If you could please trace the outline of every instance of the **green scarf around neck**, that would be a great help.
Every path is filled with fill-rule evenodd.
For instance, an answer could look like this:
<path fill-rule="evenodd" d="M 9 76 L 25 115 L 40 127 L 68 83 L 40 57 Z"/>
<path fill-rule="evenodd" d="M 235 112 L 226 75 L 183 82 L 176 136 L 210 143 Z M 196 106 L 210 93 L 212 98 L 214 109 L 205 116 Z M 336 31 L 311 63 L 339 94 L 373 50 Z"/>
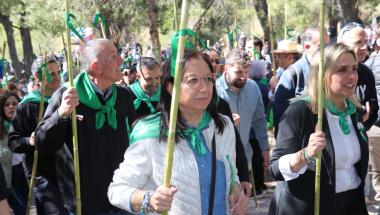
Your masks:
<path fill-rule="evenodd" d="M 24 96 L 24 97 L 21 101 L 20 103 L 39 103 L 41 99 L 41 95 L 39 91 L 33 91 L 31 92 Z M 43 101 L 43 102 L 48 103 L 49 103 L 51 97 L 49 96 L 44 96 Z"/>
<path fill-rule="evenodd" d="M 80 72 L 74 80 L 74 86 L 77 91 L 79 96 L 80 102 L 89 107 L 93 109 L 98 111 L 95 116 L 95 125 L 97 130 L 101 129 L 104 125 L 106 118 L 106 114 L 108 123 L 112 128 L 116 130 L 117 128 L 116 109 L 115 111 L 114 104 L 115 106 L 117 96 L 116 87 L 113 83 L 112 88 L 112 93 L 111 97 L 107 100 L 105 106 L 100 102 L 92 86 L 87 72 Z"/>
<path fill-rule="evenodd" d="M 339 117 L 339 124 L 342 131 L 345 135 L 347 135 L 351 133 L 350 128 L 348 123 L 345 117 L 353 114 L 356 113 L 356 108 L 355 106 L 350 100 L 346 99 L 345 102 L 346 102 L 346 106 L 345 111 L 339 111 L 333 102 L 329 101 L 325 101 L 324 103 L 325 108 L 327 108 L 331 114 L 335 115 Z"/>
<path fill-rule="evenodd" d="M 141 102 L 145 102 L 147 105 L 150 111 L 150 113 L 153 113 L 155 110 L 151 102 L 159 102 L 160 98 L 160 95 L 161 89 L 159 85 L 158 88 L 156 92 L 150 97 L 143 91 L 138 80 L 136 80 L 136 82 L 131 85 L 130 86 L 130 87 L 132 91 L 135 95 L 136 96 L 136 100 L 134 102 L 134 106 L 136 110 L 140 107 L 141 103 Z"/>
<path fill-rule="evenodd" d="M 153 138 L 157 138 L 160 136 L 161 118 L 161 114 L 162 113 L 158 112 L 138 121 L 134 127 L 130 136 L 130 146 L 136 142 L 144 139 Z M 203 155 L 207 152 L 204 144 L 200 135 L 202 130 L 208 126 L 212 119 L 211 115 L 205 111 L 202 115 L 201 119 L 197 128 L 189 128 L 183 131 L 182 131 L 184 135 L 190 137 L 190 141 L 189 144 L 198 154 Z"/>
<path fill-rule="evenodd" d="M 201 118 L 197 128 L 192 127 L 188 128 L 182 132 L 187 136 L 190 137 L 190 146 L 200 155 L 205 155 L 207 152 L 205 146 L 206 144 L 201 143 L 203 142 L 201 136 L 201 131 L 208 126 L 212 118 L 210 114 L 206 111 L 204 111 Z"/>
<path fill-rule="evenodd" d="M 6 120 L 4 120 L 3 123 L 3 127 L 6 133 L 8 133 L 10 126 L 10 122 Z"/>

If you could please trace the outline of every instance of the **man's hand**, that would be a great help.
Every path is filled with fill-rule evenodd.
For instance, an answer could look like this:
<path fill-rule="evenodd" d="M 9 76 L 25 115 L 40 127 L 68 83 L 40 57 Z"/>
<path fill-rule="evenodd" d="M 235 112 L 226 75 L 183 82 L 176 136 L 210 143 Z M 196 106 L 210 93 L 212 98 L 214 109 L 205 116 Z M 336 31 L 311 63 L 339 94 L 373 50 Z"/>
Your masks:
<path fill-rule="evenodd" d="M 32 132 L 32 133 L 29 140 L 29 144 L 33 146 L 35 146 L 35 132 Z"/>
<path fill-rule="evenodd" d="M 249 198 L 251 196 L 252 184 L 250 182 L 242 181 L 244 182 L 240 182 L 241 190 L 244 192 L 245 196 Z"/>
<path fill-rule="evenodd" d="M 363 116 L 363 122 L 366 122 L 369 118 L 370 111 L 371 111 L 369 102 L 366 102 L 366 110 L 364 115 Z"/>
<path fill-rule="evenodd" d="M 234 125 L 237 126 L 240 122 L 240 116 L 238 114 L 234 113 L 232 113 L 233 121 L 234 121 Z"/>
<path fill-rule="evenodd" d="M 263 165 L 265 169 L 268 168 L 269 164 L 269 150 L 264 150 L 266 151 L 262 151 L 263 161 Z"/>
<path fill-rule="evenodd" d="M 59 108 L 60 117 L 69 117 L 74 108 L 79 105 L 79 97 L 77 92 L 76 89 L 71 87 L 72 88 L 68 88 L 63 94 L 61 104 Z"/>

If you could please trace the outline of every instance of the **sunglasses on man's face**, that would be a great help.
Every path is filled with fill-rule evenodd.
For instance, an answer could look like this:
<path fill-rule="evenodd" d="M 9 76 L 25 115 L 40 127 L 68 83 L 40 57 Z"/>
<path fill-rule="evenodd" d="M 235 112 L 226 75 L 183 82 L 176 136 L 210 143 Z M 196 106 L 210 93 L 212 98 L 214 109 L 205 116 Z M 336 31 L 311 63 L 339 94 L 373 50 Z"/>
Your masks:
<path fill-rule="evenodd" d="M 218 59 L 211 59 L 210 61 L 214 64 L 220 64 L 220 60 Z"/>

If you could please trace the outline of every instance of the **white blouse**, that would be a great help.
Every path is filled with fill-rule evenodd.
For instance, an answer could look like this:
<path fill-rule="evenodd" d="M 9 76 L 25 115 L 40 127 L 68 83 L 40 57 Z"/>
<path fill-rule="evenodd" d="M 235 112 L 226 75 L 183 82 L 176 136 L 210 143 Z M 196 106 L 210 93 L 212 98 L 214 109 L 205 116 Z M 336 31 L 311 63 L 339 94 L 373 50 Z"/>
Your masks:
<path fill-rule="evenodd" d="M 346 119 L 350 128 L 351 134 L 345 135 L 341 129 L 339 123 L 339 117 L 330 113 L 329 111 L 326 111 L 326 115 L 331 135 L 334 148 L 335 158 L 335 163 L 336 193 L 338 193 L 357 188 L 360 185 L 361 181 L 359 177 L 356 172 L 354 165 L 360 160 L 361 156 L 361 152 L 359 142 L 354 128 L 350 116 L 346 116 Z M 290 168 L 290 160 L 292 156 L 297 156 L 294 154 L 283 155 L 279 160 L 279 168 L 281 173 L 286 181 L 292 180 L 297 178 L 305 172 L 307 168 L 307 164 L 303 167 L 296 173 L 292 172 Z"/>

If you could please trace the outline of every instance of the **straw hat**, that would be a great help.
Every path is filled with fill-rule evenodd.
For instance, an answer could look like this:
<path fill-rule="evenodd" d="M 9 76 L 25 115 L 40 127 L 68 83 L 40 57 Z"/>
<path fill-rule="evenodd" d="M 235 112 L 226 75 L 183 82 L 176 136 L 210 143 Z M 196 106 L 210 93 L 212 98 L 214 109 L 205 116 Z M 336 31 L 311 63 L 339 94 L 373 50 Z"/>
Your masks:
<path fill-rule="evenodd" d="M 300 51 L 298 46 L 296 42 L 295 41 L 287 40 L 283 40 L 278 43 L 278 46 L 276 50 L 274 50 L 274 53 L 299 53 L 302 51 Z"/>

